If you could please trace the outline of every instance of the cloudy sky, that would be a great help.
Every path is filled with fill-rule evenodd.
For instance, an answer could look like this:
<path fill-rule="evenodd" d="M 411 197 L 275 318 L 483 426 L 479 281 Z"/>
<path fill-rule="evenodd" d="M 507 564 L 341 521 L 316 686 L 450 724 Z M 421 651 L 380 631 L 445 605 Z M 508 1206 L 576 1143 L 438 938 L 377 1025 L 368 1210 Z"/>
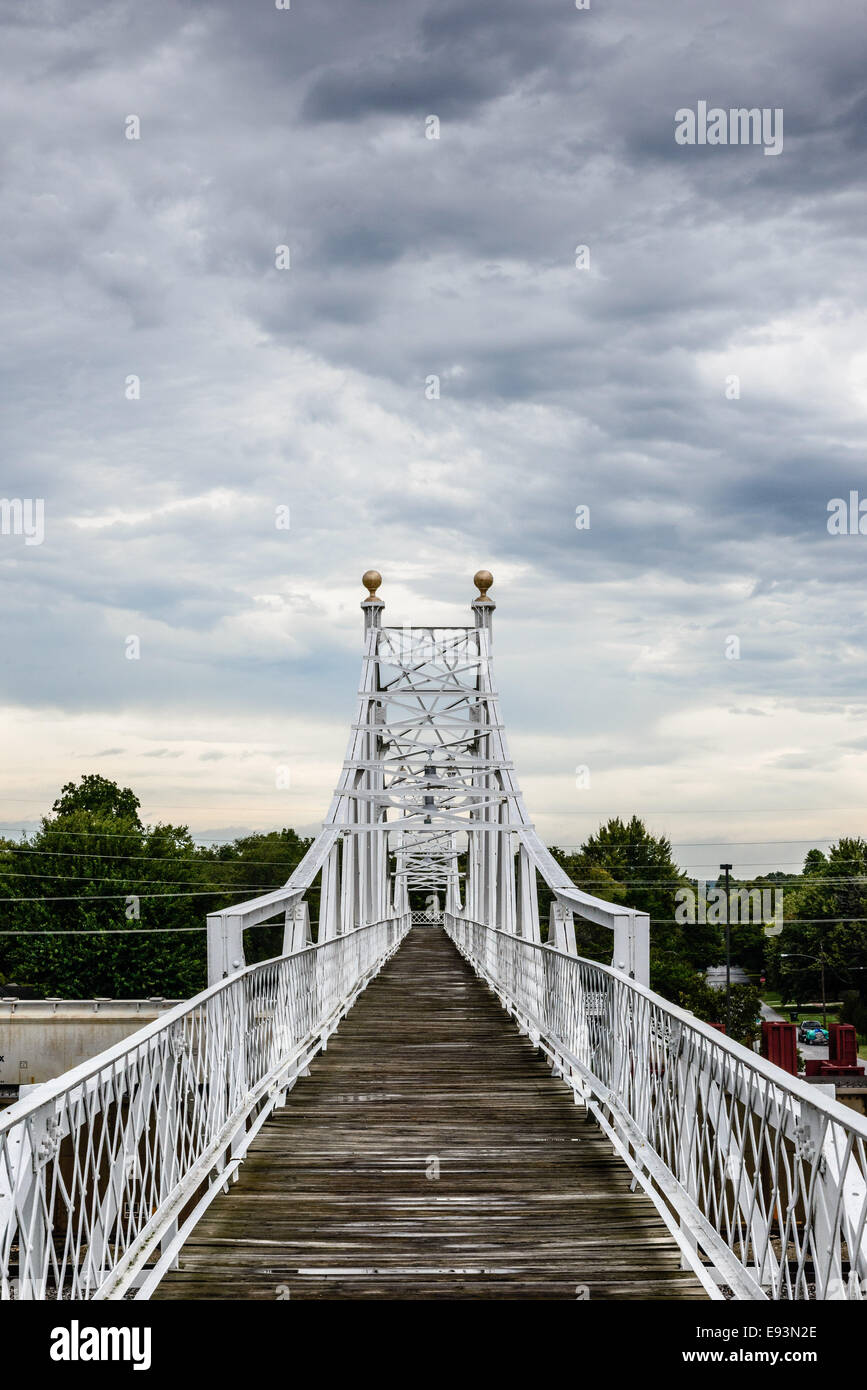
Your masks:
<path fill-rule="evenodd" d="M 863 8 L 841 0 L 730 0 L 722 7 L 691 0 L 590 0 L 400 0 L 212 0 L 6 1 L 2 28 L 3 494 L 45 501 L 44 542 L 0 534 L 5 632 L 0 816 L 7 827 L 34 822 L 68 779 L 93 770 L 135 787 L 147 816 L 189 823 L 200 832 L 319 824 L 337 774 L 357 684 L 362 570 L 380 568 L 388 622 L 468 622 L 474 569 L 493 569 L 499 690 L 534 822 L 550 842 L 576 844 L 608 814 L 639 812 L 676 842 L 684 866 L 795 867 L 809 843 L 867 829 L 867 536 L 828 534 L 828 500 L 867 488 L 865 463 L 867 44 Z M 698 104 L 783 109 L 785 147 L 678 145 L 674 112 Z"/>

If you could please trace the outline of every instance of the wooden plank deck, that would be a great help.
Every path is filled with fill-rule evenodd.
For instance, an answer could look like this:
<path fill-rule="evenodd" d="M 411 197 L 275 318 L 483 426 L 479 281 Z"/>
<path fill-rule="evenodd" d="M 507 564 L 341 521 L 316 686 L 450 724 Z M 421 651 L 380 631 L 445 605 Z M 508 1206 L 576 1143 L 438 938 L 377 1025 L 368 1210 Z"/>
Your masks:
<path fill-rule="evenodd" d="M 259 1134 L 230 1193 L 217 1198 L 181 1252 L 181 1268 L 167 1276 L 153 1297 L 164 1299 L 437 1299 L 574 1300 L 586 1285 L 590 1300 L 707 1298 L 693 1274 L 681 1271 L 678 1251 L 647 1196 L 629 1191 L 629 1174 L 606 1140 L 473 973 L 441 929 L 416 928 L 353 1008 L 320 1057 Z"/>

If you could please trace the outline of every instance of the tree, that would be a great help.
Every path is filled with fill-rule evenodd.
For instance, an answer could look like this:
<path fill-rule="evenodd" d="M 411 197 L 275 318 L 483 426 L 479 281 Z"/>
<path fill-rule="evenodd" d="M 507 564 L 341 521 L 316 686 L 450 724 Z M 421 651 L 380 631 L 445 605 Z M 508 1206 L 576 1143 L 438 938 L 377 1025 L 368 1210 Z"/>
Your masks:
<path fill-rule="evenodd" d="M 550 851 L 577 887 L 606 901 L 621 904 L 625 902 L 626 890 L 605 867 L 587 858 L 583 850 L 570 855 L 554 846 Z M 575 917 L 575 928 L 578 953 L 588 958 L 608 965 L 612 959 L 613 939 L 610 929 Z M 541 877 L 537 874 L 537 887 L 542 940 L 546 940 L 553 893 Z"/>
<path fill-rule="evenodd" d="M 867 1037 L 867 1002 L 857 990 L 844 990 L 841 994 L 842 1007 L 840 1011 L 840 1021 L 854 1025 L 861 1040 Z"/>
<path fill-rule="evenodd" d="M 825 853 L 815 848 L 806 855 L 803 875 L 796 891 L 787 891 L 785 924 L 782 933 L 767 945 L 767 967 L 769 982 L 779 988 L 783 1001 L 817 1002 L 821 994 L 821 969 L 824 961 L 827 993 L 832 998 L 847 988 L 867 1000 L 867 840 L 843 837 Z"/>
<path fill-rule="evenodd" d="M 703 975 L 683 969 L 671 1000 L 708 1023 L 724 1024 L 726 1020 L 726 1002 L 724 990 L 712 988 Z M 735 984 L 730 989 L 728 1036 L 749 1047 L 759 1034 L 761 1001 L 758 990 L 754 986 L 743 984 Z"/>
<path fill-rule="evenodd" d="M 749 1047 L 761 1033 L 761 1001 L 759 991 L 754 986 L 746 984 L 736 984 L 731 986 L 730 993 L 729 1015 L 730 1017 L 729 1036 Z M 724 992 L 716 991 L 723 996 L 720 1001 L 722 1013 L 720 1018 L 720 1006 L 718 1004 L 716 1021 L 724 1022 L 726 1010 Z"/>
<path fill-rule="evenodd" d="M 732 904 L 730 936 L 732 960 L 754 975 L 759 975 L 765 967 L 768 938 L 764 925 L 776 925 L 775 909 L 780 900 L 778 894 L 783 893 L 783 903 L 786 908 L 791 907 L 791 895 L 787 888 L 791 880 L 789 875 L 779 871 L 746 880 L 732 880 L 730 885 Z M 739 914 L 737 894 L 749 894 L 750 912 Z M 721 874 L 717 880 L 717 888 L 724 890 L 725 880 Z"/>
<path fill-rule="evenodd" d="M 204 987 L 206 976 L 205 914 L 282 885 L 300 860 L 309 844 L 291 830 L 244 837 L 231 844 L 204 848 L 195 845 L 186 826 L 142 826 L 137 796 L 98 775 L 86 775 L 77 785 L 67 784 L 37 833 L 22 843 L 0 840 L 0 922 L 13 936 L 0 937 L 0 977 L 20 994 L 38 997 L 188 997 Z M 249 962 L 279 953 L 282 947 L 282 925 L 252 929 L 245 938 Z"/>
<path fill-rule="evenodd" d="M 82 809 L 68 810 L 62 815 L 44 819 L 41 830 L 24 845 L 13 847 L 0 864 L 0 890 L 4 899 L 4 926 L 18 931 L 8 942 L 6 972 L 23 993 L 64 997 L 185 997 L 202 987 L 205 977 L 205 950 L 202 912 L 209 886 L 197 866 L 196 849 L 185 827 L 161 826 L 145 829 L 135 820 Z"/>
<path fill-rule="evenodd" d="M 130 788 L 121 788 L 115 783 L 97 774 L 86 774 L 81 778 L 78 786 L 71 782 L 62 787 L 60 796 L 53 804 L 52 810 L 57 817 L 65 817 L 81 810 L 99 817 L 115 818 L 140 826 L 138 815 L 140 802 Z"/>
<path fill-rule="evenodd" d="M 284 883 L 300 862 L 312 842 L 310 838 L 299 837 L 292 828 L 278 831 L 253 834 L 238 838 L 230 844 L 199 849 L 199 856 L 206 864 L 212 865 L 223 885 L 236 884 L 238 889 L 234 901 L 264 893 Z M 282 951 L 283 923 L 263 924 L 245 933 L 245 958 L 250 964 L 273 957 Z M 312 922 L 316 924 L 319 908 L 319 887 L 318 882 L 306 895 Z"/>
<path fill-rule="evenodd" d="M 650 916 L 651 986 L 673 1001 L 684 988 L 684 971 L 701 972 L 720 959 L 721 939 L 718 928 L 697 923 L 680 923 L 676 920 L 677 890 L 690 885 L 673 860 L 671 845 L 666 836 L 656 836 L 649 832 L 641 819 L 633 815 L 629 822 L 613 817 L 587 840 L 581 851 L 582 862 L 603 870 L 622 887 L 622 902 Z"/>

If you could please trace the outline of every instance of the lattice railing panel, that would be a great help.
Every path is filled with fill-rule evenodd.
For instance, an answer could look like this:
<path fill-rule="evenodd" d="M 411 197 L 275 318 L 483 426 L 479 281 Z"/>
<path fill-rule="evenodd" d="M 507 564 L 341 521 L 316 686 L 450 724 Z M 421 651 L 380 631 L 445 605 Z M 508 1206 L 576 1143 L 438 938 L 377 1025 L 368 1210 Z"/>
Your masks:
<path fill-rule="evenodd" d="M 139 1271 L 161 1259 L 193 1205 L 216 1195 L 264 1118 L 410 927 L 406 915 L 366 926 L 311 948 L 244 970 L 165 1015 L 119 1045 L 18 1102 L 0 1117 L 0 1294 L 4 1299 L 118 1297 L 133 1284 Z"/>
<path fill-rule="evenodd" d="M 657 1206 L 689 1262 L 714 1297 L 727 1288 L 736 1299 L 867 1299 L 867 1120 L 771 1064 L 615 970 L 449 914 L 445 928 L 465 956 L 586 1101 Z"/>

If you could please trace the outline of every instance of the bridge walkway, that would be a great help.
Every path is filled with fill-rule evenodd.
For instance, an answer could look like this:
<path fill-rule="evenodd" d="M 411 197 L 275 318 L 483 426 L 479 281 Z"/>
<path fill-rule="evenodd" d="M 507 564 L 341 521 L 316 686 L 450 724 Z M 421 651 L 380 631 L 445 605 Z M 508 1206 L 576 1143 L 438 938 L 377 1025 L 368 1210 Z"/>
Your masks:
<path fill-rule="evenodd" d="M 166 1277 L 153 1296 L 160 1299 L 224 1299 L 575 1300 L 585 1287 L 590 1300 L 707 1299 L 694 1275 L 681 1270 L 679 1253 L 647 1196 L 629 1191 L 630 1175 L 599 1131 L 477 978 L 440 928 L 416 928 L 359 1000 L 321 1055 L 258 1135 L 229 1194 L 218 1197 L 181 1251 L 181 1267 Z"/>

